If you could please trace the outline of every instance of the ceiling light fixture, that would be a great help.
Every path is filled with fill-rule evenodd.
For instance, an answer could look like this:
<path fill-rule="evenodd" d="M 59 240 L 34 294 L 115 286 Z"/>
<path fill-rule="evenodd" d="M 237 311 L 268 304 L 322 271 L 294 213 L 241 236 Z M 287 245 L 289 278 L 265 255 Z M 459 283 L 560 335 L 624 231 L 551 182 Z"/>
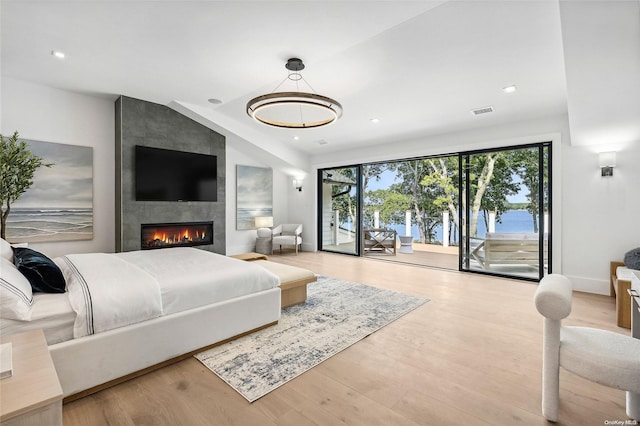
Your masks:
<path fill-rule="evenodd" d="M 59 59 L 63 59 L 65 58 L 65 54 L 63 52 L 59 51 L 52 50 L 51 53 L 51 55 Z"/>
<path fill-rule="evenodd" d="M 515 85 L 512 85 L 505 87 L 502 89 L 504 93 L 513 93 L 517 91 L 517 87 Z"/>
<path fill-rule="evenodd" d="M 381 121 L 377 118 L 371 118 L 370 121 L 371 123 L 376 124 L 380 122 Z"/>
<path fill-rule="evenodd" d="M 478 115 L 494 112 L 494 111 L 493 107 L 489 106 L 486 107 L 478 108 L 471 111 L 472 114 L 477 116 Z"/>
<path fill-rule="evenodd" d="M 248 115 L 263 124 L 283 128 L 313 128 L 331 124 L 341 117 L 343 110 L 341 104 L 332 98 L 317 94 L 300 73 L 305 67 L 301 59 L 295 58 L 290 58 L 284 67 L 289 71 L 287 76 L 271 93 L 259 96 L 250 100 L 245 107 Z M 276 92 L 287 79 L 295 83 L 295 91 L 286 91 Z M 313 93 L 299 91 L 299 84 L 301 80 L 310 88 Z"/>

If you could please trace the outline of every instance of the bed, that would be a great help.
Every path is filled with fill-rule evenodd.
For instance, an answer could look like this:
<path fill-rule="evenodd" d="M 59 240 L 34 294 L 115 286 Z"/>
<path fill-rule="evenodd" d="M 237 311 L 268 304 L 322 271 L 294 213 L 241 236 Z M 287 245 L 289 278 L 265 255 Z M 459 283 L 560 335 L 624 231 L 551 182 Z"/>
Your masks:
<path fill-rule="evenodd" d="M 67 255 L 53 260 L 64 276 L 68 291 L 57 294 L 34 293 L 20 301 L 31 305 L 22 320 L 11 317 L 6 296 L 9 289 L 15 293 L 18 287 L 6 284 L 18 279 L 3 253 L 2 266 L 2 316 L 0 323 L 2 336 L 37 328 L 43 329 L 67 402 L 189 355 L 201 349 L 276 323 L 280 316 L 280 292 L 278 276 L 255 264 L 193 248 L 172 248 L 167 249 L 108 254 L 100 253 Z"/>

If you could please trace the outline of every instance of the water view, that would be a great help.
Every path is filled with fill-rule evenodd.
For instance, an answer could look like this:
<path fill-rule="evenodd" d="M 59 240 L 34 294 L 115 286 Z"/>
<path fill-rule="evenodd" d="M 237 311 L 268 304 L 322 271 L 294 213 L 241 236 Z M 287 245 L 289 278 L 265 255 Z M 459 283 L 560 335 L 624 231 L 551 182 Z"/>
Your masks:
<path fill-rule="evenodd" d="M 508 210 L 502 214 L 501 221 L 496 221 L 495 228 L 495 232 L 500 233 L 534 233 L 533 219 L 531 213 L 525 210 Z M 477 233 L 477 238 L 484 238 L 487 232 L 486 226 L 481 212 L 478 222 Z M 405 224 L 392 224 L 386 225 L 381 223 L 380 226 L 388 229 L 392 229 L 396 231 L 398 235 L 405 235 Z M 442 224 L 436 226 L 432 243 L 441 245 L 443 237 Z M 453 229 L 454 227 L 452 222 L 451 244 L 455 245 L 459 244 L 459 233 Z M 419 231 L 417 225 L 411 226 L 411 234 L 415 241 L 419 241 Z M 343 223 L 340 227 L 346 230 L 353 230 L 352 224 L 350 223 Z"/>

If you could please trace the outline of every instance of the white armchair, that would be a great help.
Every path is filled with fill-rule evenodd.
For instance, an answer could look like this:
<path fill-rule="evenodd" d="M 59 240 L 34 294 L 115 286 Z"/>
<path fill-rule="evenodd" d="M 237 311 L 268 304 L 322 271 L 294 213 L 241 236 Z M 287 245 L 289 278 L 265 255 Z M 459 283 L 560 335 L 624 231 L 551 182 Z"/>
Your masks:
<path fill-rule="evenodd" d="M 626 391 L 626 414 L 633 419 L 640 420 L 640 339 L 605 330 L 583 327 L 562 326 L 560 321 L 570 315 L 572 302 L 572 283 L 567 277 L 557 274 L 551 274 L 541 280 L 535 295 L 535 307 L 544 316 L 542 398 L 542 410 L 545 418 L 554 422 L 558 420 L 559 391 L 559 367 L 597 383 Z"/>
<path fill-rule="evenodd" d="M 303 229 L 302 224 L 280 224 L 272 230 L 272 244 L 271 255 L 277 246 L 279 248 L 282 253 L 282 246 L 290 246 L 295 250 L 296 256 L 301 249 L 302 239 L 301 234 Z"/>

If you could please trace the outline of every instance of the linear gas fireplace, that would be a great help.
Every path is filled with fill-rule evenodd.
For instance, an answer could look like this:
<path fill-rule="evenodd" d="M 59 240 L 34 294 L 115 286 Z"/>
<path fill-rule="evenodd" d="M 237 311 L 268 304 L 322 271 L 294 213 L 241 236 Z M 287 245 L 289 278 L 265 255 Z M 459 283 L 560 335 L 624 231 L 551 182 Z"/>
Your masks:
<path fill-rule="evenodd" d="M 183 247 L 205 245 L 209 245 L 213 244 L 213 222 L 194 222 L 172 223 L 141 224 L 141 249 L 155 249 L 173 247 Z"/>

